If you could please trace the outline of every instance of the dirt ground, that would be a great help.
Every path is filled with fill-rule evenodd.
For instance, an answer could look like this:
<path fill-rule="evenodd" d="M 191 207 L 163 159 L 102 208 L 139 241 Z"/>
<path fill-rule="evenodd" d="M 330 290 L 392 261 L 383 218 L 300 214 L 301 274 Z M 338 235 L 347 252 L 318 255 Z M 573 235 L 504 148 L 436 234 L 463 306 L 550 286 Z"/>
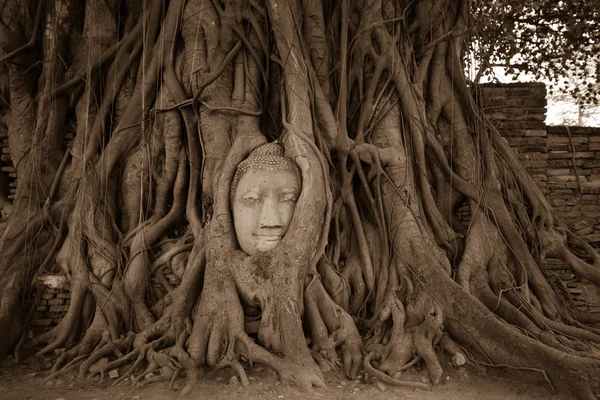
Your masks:
<path fill-rule="evenodd" d="M 197 399 L 238 400 L 243 399 L 259 400 L 341 399 L 371 400 L 398 399 L 432 400 L 527 399 L 563 399 L 563 397 L 553 394 L 547 384 L 538 381 L 520 382 L 498 370 L 480 370 L 471 366 L 455 368 L 450 365 L 444 365 L 444 380 L 431 391 L 393 387 L 375 381 L 367 383 L 370 379 L 361 372 L 361 378 L 353 381 L 342 378 L 341 373 L 326 373 L 327 388 L 317 390 L 313 393 L 303 392 L 295 387 L 279 382 L 276 373 L 264 367 L 256 365 L 247 372 L 251 383 L 246 389 L 240 387 L 231 370 L 223 370 L 203 378 L 188 398 Z M 65 400 L 80 399 L 84 400 L 123 399 L 148 400 L 177 399 L 185 382 L 185 378 L 180 378 L 175 384 L 177 391 L 169 390 L 166 383 L 156 383 L 143 387 L 132 387 L 129 381 L 112 387 L 113 380 L 107 377 L 102 384 L 97 377 L 87 381 L 78 381 L 73 374 L 43 383 L 55 357 L 39 358 L 31 357 L 20 365 L 10 361 L 0 364 L 0 400 L 23 400 L 34 399 Z M 423 370 L 411 372 L 402 379 L 417 381 L 427 373 Z"/>

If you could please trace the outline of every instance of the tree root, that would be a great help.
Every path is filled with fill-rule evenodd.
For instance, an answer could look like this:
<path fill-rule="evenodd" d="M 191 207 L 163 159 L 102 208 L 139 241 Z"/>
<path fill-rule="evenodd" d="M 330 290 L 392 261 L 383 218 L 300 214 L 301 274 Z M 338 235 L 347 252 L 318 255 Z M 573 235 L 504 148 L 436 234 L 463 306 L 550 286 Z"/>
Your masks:
<path fill-rule="evenodd" d="M 431 385 L 425 383 L 417 382 L 412 382 L 402 381 L 398 379 L 393 378 L 386 374 L 372 367 L 371 361 L 378 359 L 376 353 L 372 351 L 365 357 L 363 361 L 363 365 L 366 371 L 371 375 L 375 377 L 384 383 L 394 386 L 403 387 L 415 388 L 427 390 L 431 390 Z"/>
<path fill-rule="evenodd" d="M 318 339 L 313 345 L 313 350 L 317 352 L 335 364 L 339 363 L 334 349 L 340 347 L 342 354 L 344 372 L 348 378 L 354 379 L 358 373 L 362 362 L 362 341 L 352 317 L 344 310 L 334 302 L 325 290 L 320 278 L 314 277 L 308 280 L 305 290 L 305 299 L 307 318 L 312 321 L 311 332 Z"/>

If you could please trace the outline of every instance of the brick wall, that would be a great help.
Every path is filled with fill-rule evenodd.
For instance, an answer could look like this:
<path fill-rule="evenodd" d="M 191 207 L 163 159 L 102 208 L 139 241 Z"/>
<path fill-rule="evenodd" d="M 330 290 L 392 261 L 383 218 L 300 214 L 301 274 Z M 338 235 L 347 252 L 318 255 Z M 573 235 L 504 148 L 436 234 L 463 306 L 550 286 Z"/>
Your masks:
<path fill-rule="evenodd" d="M 549 200 L 557 214 L 569 226 L 595 246 L 600 246 L 600 128 L 582 127 L 548 126 L 548 151 L 547 184 Z"/>
<path fill-rule="evenodd" d="M 526 84 L 485 84 L 480 86 L 480 102 L 485 112 L 502 135 L 508 142 L 511 147 L 517 151 L 519 158 L 542 192 L 546 193 L 547 185 L 548 151 L 547 145 L 548 141 L 545 122 L 546 114 L 546 89 L 544 83 L 530 83 Z"/>
<path fill-rule="evenodd" d="M 41 288 L 41 293 L 39 293 L 39 301 L 30 324 L 34 330 L 43 330 L 52 326 L 57 325 L 67 312 L 70 305 L 70 284 L 64 275 L 60 274 L 46 274 L 38 276 L 39 287 Z"/>
<path fill-rule="evenodd" d="M 481 105 L 499 131 L 518 154 L 521 161 L 554 208 L 556 213 L 568 226 L 595 246 L 600 246 L 600 128 L 555 126 L 546 126 L 544 122 L 546 109 L 546 89 L 544 83 L 518 83 L 514 84 L 481 84 Z"/>
<path fill-rule="evenodd" d="M 546 126 L 544 122 L 546 109 L 546 89 L 543 83 L 519 83 L 517 84 L 485 84 L 480 87 L 480 102 L 489 117 L 514 150 L 518 153 L 519 158 L 553 207 L 556 215 L 594 247 L 600 247 L 600 128 L 555 126 Z M 543 268 L 547 274 L 554 275 L 564 282 L 573 300 L 575 308 L 584 313 L 590 313 L 600 319 L 600 289 L 587 281 L 577 279 L 565 263 L 556 259 L 544 259 Z"/>

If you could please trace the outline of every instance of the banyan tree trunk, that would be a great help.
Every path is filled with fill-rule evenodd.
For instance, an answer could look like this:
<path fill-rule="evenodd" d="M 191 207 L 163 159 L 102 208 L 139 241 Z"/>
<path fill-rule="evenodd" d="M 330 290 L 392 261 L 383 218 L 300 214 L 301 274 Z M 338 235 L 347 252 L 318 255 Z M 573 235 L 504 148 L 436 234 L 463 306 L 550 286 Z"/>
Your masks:
<path fill-rule="evenodd" d="M 134 374 L 140 383 L 151 369 L 161 372 L 152 379 L 173 382 L 178 375 L 187 375 L 187 393 L 199 377 L 198 369 L 231 367 L 247 385 L 245 368 L 254 361 L 275 369 L 283 379 L 307 389 L 324 385 L 323 372 L 340 366 L 351 379 L 362 369 L 391 385 L 427 388 L 440 382 L 443 371 L 436 348 L 440 346 L 461 364 L 466 356 L 476 362 L 532 371 L 560 391 L 591 399 L 600 392 L 600 327 L 572 310 L 569 295 L 542 269 L 545 257 L 562 258 L 579 277 L 600 285 L 600 255 L 559 220 L 506 142 L 474 102 L 463 70 L 470 29 L 470 2 L 463 0 L 366 0 L 331 2 L 315 0 L 224 0 L 31 1 L 5 0 L 0 6 L 2 55 L 8 92 L 0 116 L 8 130 L 9 150 L 19 180 L 10 218 L 0 229 L 0 355 L 44 354 L 65 347 L 48 378 L 77 369 L 80 378 L 120 368 L 122 380 Z M 275 249 L 250 255 L 239 249 L 232 218 L 230 188 L 237 167 L 257 146 L 277 140 L 302 172 L 302 188 L 288 232 Z M 36 275 L 48 271 L 63 273 L 70 282 L 71 304 L 59 325 L 29 340 L 26 333 Z M 427 367 L 428 382 L 405 380 L 401 373 L 419 361 Z M 468 231 L 461 231 L 456 210 L 465 203 L 472 210 Z"/>

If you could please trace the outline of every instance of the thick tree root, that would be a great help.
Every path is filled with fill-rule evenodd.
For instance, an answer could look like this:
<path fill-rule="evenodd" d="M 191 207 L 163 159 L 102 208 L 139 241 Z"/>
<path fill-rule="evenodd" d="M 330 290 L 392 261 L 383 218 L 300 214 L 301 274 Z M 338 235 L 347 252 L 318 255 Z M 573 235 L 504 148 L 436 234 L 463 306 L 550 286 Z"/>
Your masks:
<path fill-rule="evenodd" d="M 366 372 L 380 380 L 382 382 L 393 386 L 415 388 L 427 390 L 431 390 L 431 385 L 425 383 L 417 382 L 411 382 L 403 381 L 394 378 L 376 369 L 371 365 L 371 361 L 378 358 L 376 352 L 371 352 L 363 359 L 363 365 L 366 371 Z M 413 364 L 408 363 L 406 369 L 408 368 Z"/>

